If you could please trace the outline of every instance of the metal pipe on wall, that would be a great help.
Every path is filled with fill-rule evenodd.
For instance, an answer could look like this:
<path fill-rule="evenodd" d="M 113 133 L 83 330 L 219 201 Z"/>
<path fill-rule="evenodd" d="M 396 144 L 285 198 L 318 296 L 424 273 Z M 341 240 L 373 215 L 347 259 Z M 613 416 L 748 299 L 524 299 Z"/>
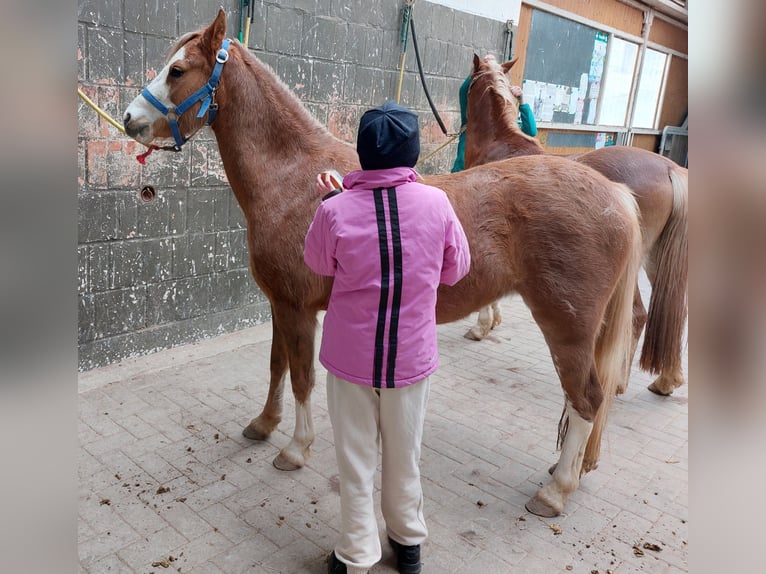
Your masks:
<path fill-rule="evenodd" d="M 642 27 L 642 42 L 639 44 L 637 62 L 634 70 L 631 89 L 628 101 L 628 106 L 627 131 L 625 135 L 625 145 L 631 145 L 633 138 L 633 122 L 635 115 L 635 102 L 637 94 L 639 77 L 641 73 L 649 35 L 654 15 L 654 11 L 650 8 L 645 9 Z"/>

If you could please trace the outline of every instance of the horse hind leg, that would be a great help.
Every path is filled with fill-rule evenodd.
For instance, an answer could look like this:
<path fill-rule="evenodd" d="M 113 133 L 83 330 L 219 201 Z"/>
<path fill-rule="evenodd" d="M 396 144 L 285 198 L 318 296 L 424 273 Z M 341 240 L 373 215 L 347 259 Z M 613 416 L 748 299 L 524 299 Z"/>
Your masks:
<path fill-rule="evenodd" d="M 557 445 L 562 450 L 558 461 L 550 470 L 551 478 L 525 505 L 528 511 L 539 516 L 550 517 L 559 515 L 563 511 L 567 501 L 579 486 L 586 446 L 593 429 L 595 416 L 603 399 L 603 392 L 597 375 L 593 358 L 594 350 L 593 338 L 587 335 L 591 330 L 583 326 L 573 331 L 560 325 L 557 331 L 542 321 L 537 321 L 546 336 L 552 359 L 565 394 L 565 407 L 559 427 Z"/>
<path fill-rule="evenodd" d="M 682 368 L 682 350 L 684 330 L 688 314 L 686 293 L 688 278 L 688 177 L 685 171 L 673 170 L 670 175 L 673 189 L 673 209 L 670 217 L 653 248 L 647 272 L 652 288 L 647 325 L 639 365 L 643 370 L 660 375 L 649 387 L 650 391 L 663 395 L 668 395 L 685 383 Z"/>
<path fill-rule="evenodd" d="M 664 339 L 664 345 L 671 349 L 671 353 L 664 351 L 660 360 L 655 360 L 652 365 L 648 361 L 644 363 L 651 372 L 659 373 L 657 378 L 647 387 L 649 391 L 662 396 L 669 396 L 686 382 L 681 367 L 680 353 L 682 335 L 675 334 Z M 668 289 L 657 281 L 657 270 L 651 265 L 647 274 L 653 287 L 658 284 L 657 290 Z M 676 298 L 671 308 L 681 306 L 680 301 Z M 647 329 L 647 337 L 652 338 L 652 333 Z M 670 311 L 664 311 L 665 315 L 670 315 Z M 665 269 L 662 273 L 668 273 Z M 652 326 L 656 325 L 656 319 Z M 659 293 L 656 297 L 660 297 Z"/>
<path fill-rule="evenodd" d="M 686 382 L 681 367 L 681 351 L 683 330 L 678 327 L 679 321 L 685 321 L 686 313 L 684 302 L 679 296 L 665 296 L 671 303 L 664 302 L 663 296 L 669 289 L 666 282 L 659 280 L 657 276 L 658 271 L 654 268 L 650 267 L 647 274 L 654 290 L 656 285 L 657 294 L 653 291 L 652 295 L 655 308 L 651 309 L 652 317 L 651 330 L 648 326 L 645 338 L 650 339 L 645 343 L 646 355 L 642 354 L 640 365 L 647 370 L 659 376 L 647 387 L 649 391 L 662 396 L 669 396 Z M 660 324 L 659 313 L 663 314 L 662 327 L 658 326 Z M 661 351 L 654 350 L 648 351 L 653 346 L 657 348 L 662 347 Z M 663 299 L 664 307 L 655 301 Z M 668 274 L 667 268 L 658 272 Z M 675 319 L 667 319 L 675 315 Z M 658 312 L 656 308 L 662 308 Z M 662 331 L 662 335 L 656 334 Z"/>
<path fill-rule="evenodd" d="M 581 475 L 596 468 L 599 460 L 601 439 L 618 382 L 625 378 L 629 369 L 628 354 L 633 337 L 632 305 L 635 300 L 633 288 L 640 255 L 636 242 L 628 268 L 621 278 L 613 295 L 608 302 L 603 325 L 594 342 L 587 334 L 598 331 L 583 324 L 578 332 L 571 332 L 567 338 L 563 332 L 559 336 L 576 342 L 572 344 L 559 344 L 552 337 L 545 336 L 567 400 L 562 421 L 559 426 L 559 442 L 562 452 L 558 462 L 551 470 L 552 480 L 537 492 L 527 505 L 529 511 L 542 516 L 555 516 L 561 513 L 570 495 L 578 488 Z M 537 321 L 545 334 L 554 332 Z"/>
<path fill-rule="evenodd" d="M 634 338 L 634 320 L 635 289 L 641 258 L 641 236 L 635 212 L 635 204 L 631 202 L 632 209 L 628 209 L 630 234 L 626 237 L 624 265 L 615 282 L 602 313 L 597 312 L 598 307 L 592 307 L 590 315 L 585 306 L 573 306 L 581 311 L 579 326 L 574 322 L 550 321 L 546 324 L 537 317 L 535 306 L 528 304 L 545 336 L 567 400 L 564 425 L 559 427 L 559 440 L 562 447 L 562 453 L 549 483 L 542 487 L 528 503 L 527 508 L 534 513 L 553 517 L 561 512 L 570 495 L 578 488 L 581 474 L 595 468 L 599 459 L 601 438 L 618 384 L 627 377 L 630 369 L 630 352 Z"/>
<path fill-rule="evenodd" d="M 653 360 L 643 359 L 642 366 L 659 376 L 647 387 L 649 391 L 661 396 L 669 396 L 678 388 L 684 385 L 685 381 L 681 366 L 681 348 L 682 330 L 680 334 L 676 326 L 675 330 L 671 329 L 672 335 L 663 338 L 664 353 L 655 353 Z M 658 279 L 658 274 L 669 274 L 667 267 L 658 269 L 653 260 L 659 257 L 653 252 L 651 262 L 647 267 L 647 275 L 653 290 L 652 295 L 657 301 L 662 298 L 661 294 L 668 291 L 667 281 L 663 282 Z M 666 297 L 671 303 L 663 301 L 664 305 L 661 312 L 666 316 L 683 314 L 681 320 L 685 321 L 686 313 L 683 300 L 677 296 L 675 297 Z M 653 309 L 654 313 L 651 332 L 647 326 L 647 332 L 645 336 L 651 339 L 658 328 L 657 311 Z M 658 354 L 661 358 L 657 359 Z"/>
<path fill-rule="evenodd" d="M 565 410 L 565 435 L 558 463 L 549 470 L 553 478 L 545 485 L 524 505 L 528 511 L 539 516 L 548 517 L 553 517 L 561 514 L 571 494 L 578 489 L 585 450 L 587 442 L 593 427 L 593 422 L 585 419 L 574 408 L 571 402 L 567 400 Z"/>
<path fill-rule="evenodd" d="M 286 345 L 280 329 L 279 323 L 272 308 L 272 341 L 270 359 L 270 381 L 267 399 L 262 411 L 257 417 L 252 419 L 242 432 L 243 436 L 249 439 L 262 441 L 267 440 L 281 422 L 283 406 L 284 383 L 288 365 L 288 355 Z"/>
<path fill-rule="evenodd" d="M 490 306 L 483 307 L 480 311 L 475 325 L 465 333 L 464 337 L 471 340 L 480 341 L 486 337 L 493 328 L 501 324 L 502 318 L 498 301 L 494 301 Z"/>
<path fill-rule="evenodd" d="M 664 396 L 668 396 L 672 394 L 674 390 L 680 387 L 685 383 L 685 379 L 680 368 L 670 368 L 672 369 L 663 370 L 660 374 L 647 388 L 652 392 L 658 395 Z"/>

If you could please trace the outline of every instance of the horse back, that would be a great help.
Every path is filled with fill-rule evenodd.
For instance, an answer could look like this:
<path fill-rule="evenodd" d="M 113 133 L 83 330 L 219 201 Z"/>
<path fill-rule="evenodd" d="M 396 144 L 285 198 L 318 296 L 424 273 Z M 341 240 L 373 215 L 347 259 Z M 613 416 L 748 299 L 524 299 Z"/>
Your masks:
<path fill-rule="evenodd" d="M 457 291 L 465 300 L 473 296 L 468 292 L 476 288 L 487 294 L 482 306 L 512 291 L 534 298 L 536 293 L 544 293 L 547 301 L 556 300 L 560 310 L 569 305 L 585 308 L 595 300 L 607 300 L 622 269 L 621 261 L 627 258 L 637 215 L 635 203 L 627 190 L 587 166 L 551 156 L 525 156 L 487 164 L 453 174 L 424 178 L 425 183 L 442 188 L 447 194 L 466 232 L 472 256 L 471 273 L 453 289 L 443 289 L 439 296 L 446 299 L 450 290 Z"/>
<path fill-rule="evenodd" d="M 638 148 L 626 146 L 609 146 L 580 155 L 573 159 L 594 169 L 613 181 L 626 184 L 633 194 L 639 206 L 643 239 L 644 253 L 648 253 L 657 240 L 671 215 L 674 203 L 673 183 L 670 174 L 674 172 L 684 172 L 684 178 L 687 170 L 661 155 Z"/>

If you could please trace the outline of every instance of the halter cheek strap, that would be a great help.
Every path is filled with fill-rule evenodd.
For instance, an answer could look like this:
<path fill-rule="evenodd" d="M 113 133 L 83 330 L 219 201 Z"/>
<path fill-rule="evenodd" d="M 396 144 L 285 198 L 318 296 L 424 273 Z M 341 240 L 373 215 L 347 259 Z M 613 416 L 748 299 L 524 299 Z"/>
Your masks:
<path fill-rule="evenodd" d="M 175 141 L 175 146 L 162 149 L 169 149 L 173 151 L 180 151 L 182 146 L 189 138 L 184 138 L 177 123 L 181 115 L 198 102 L 202 102 L 196 117 L 201 118 L 207 114 L 207 125 L 213 124 L 217 111 L 217 105 L 215 101 L 215 93 L 219 82 L 223 67 L 229 57 L 228 50 L 231 40 L 226 37 L 216 56 L 216 61 L 210 78 L 207 83 L 192 94 L 175 108 L 166 106 L 149 91 L 145 86 L 141 93 L 143 97 L 165 116 L 167 117 L 173 137 Z"/>

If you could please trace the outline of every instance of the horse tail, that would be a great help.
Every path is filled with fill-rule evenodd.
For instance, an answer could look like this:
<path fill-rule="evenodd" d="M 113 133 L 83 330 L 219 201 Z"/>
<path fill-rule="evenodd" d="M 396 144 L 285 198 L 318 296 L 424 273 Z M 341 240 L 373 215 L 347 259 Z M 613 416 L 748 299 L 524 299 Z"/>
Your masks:
<path fill-rule="evenodd" d="M 595 416 L 592 431 L 587 444 L 583 461 L 582 473 L 595 469 L 599 459 L 601 438 L 615 394 L 620 383 L 626 382 L 630 372 L 633 346 L 633 303 L 638 274 L 642 261 L 642 236 L 639 222 L 638 207 L 629 189 L 621 184 L 615 184 L 618 197 L 622 200 L 627 214 L 628 238 L 628 252 L 623 270 L 608 301 L 601 328 L 596 341 L 595 356 L 595 368 L 603 394 L 603 400 Z"/>
<path fill-rule="evenodd" d="M 681 352 L 683 332 L 688 312 L 687 293 L 688 256 L 688 172 L 679 168 L 669 171 L 673 190 L 673 206 L 670 217 L 653 248 L 650 264 L 654 276 L 644 339 L 639 365 L 644 370 L 656 375 L 665 370 L 681 371 Z"/>

